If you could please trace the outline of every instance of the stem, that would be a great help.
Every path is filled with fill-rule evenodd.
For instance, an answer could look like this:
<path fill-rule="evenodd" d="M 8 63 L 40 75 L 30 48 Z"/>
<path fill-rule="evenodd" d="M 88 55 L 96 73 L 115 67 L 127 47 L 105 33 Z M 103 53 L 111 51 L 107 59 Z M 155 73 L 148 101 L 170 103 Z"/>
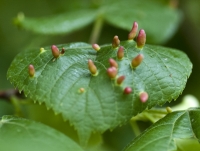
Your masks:
<path fill-rule="evenodd" d="M 167 114 L 167 113 L 166 109 L 165 109 L 161 108 L 163 109 L 157 109 L 145 110 L 150 113 L 163 114 Z"/>
<path fill-rule="evenodd" d="M 90 38 L 90 40 L 89 40 L 91 44 L 93 44 L 97 42 L 99 38 L 100 34 L 103 24 L 103 17 L 101 16 L 99 16 L 96 20 L 94 24 Z"/>
<path fill-rule="evenodd" d="M 155 123 L 157 121 L 151 114 L 145 113 L 144 112 L 144 116 L 148 119 L 153 123 Z"/>
<path fill-rule="evenodd" d="M 137 136 L 140 135 L 141 132 L 136 121 L 135 120 L 131 120 L 130 122 L 134 133 L 136 137 Z"/>
<path fill-rule="evenodd" d="M 12 105 L 13 103 L 13 105 L 15 109 L 15 115 L 18 116 L 22 116 L 22 112 L 19 100 L 15 97 L 11 97 L 11 100 L 10 98 Z"/>
<path fill-rule="evenodd" d="M 0 91 L 0 99 L 10 102 L 10 98 L 14 96 L 20 96 L 19 91 L 14 89 L 8 89 L 10 90 L 6 90 Z"/>

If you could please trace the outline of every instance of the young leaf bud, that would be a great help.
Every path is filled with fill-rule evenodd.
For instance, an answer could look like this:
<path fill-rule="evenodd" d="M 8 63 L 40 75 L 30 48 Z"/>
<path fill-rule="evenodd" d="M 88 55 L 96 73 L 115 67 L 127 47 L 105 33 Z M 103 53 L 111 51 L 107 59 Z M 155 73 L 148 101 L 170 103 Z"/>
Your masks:
<path fill-rule="evenodd" d="M 54 58 L 58 58 L 60 54 L 60 52 L 58 48 L 56 47 L 58 46 L 52 45 L 51 47 L 52 53 L 54 57 Z"/>
<path fill-rule="evenodd" d="M 24 13 L 20 12 L 19 12 L 17 16 L 17 18 L 20 22 L 24 20 L 25 16 Z"/>
<path fill-rule="evenodd" d="M 169 113 L 172 113 L 173 112 L 171 108 L 170 107 L 166 107 L 166 111 Z"/>
<path fill-rule="evenodd" d="M 134 59 L 133 57 L 131 64 L 132 68 L 135 68 L 140 65 L 144 58 L 145 57 L 141 54 L 137 55 Z"/>
<path fill-rule="evenodd" d="M 118 68 L 118 64 L 117 63 L 114 59 L 110 58 L 109 61 L 111 67 L 113 67 Z"/>
<path fill-rule="evenodd" d="M 33 65 L 29 65 L 29 69 L 28 67 L 29 71 L 29 75 L 30 77 L 34 77 L 35 73 L 35 70 Z"/>
<path fill-rule="evenodd" d="M 117 69 L 115 67 L 111 67 L 107 69 L 107 73 L 110 78 L 113 79 L 117 76 Z"/>
<path fill-rule="evenodd" d="M 40 53 L 41 53 L 45 52 L 44 48 L 40 48 Z"/>
<path fill-rule="evenodd" d="M 137 39 L 137 47 L 139 48 L 143 48 L 144 44 L 145 46 L 146 38 L 146 34 L 144 30 L 142 28 L 139 32 Z"/>
<path fill-rule="evenodd" d="M 100 49 L 100 46 L 97 44 L 92 44 L 93 49 L 97 51 L 101 50 Z"/>
<path fill-rule="evenodd" d="M 116 83 L 117 81 L 118 86 L 119 84 L 120 86 L 125 79 L 125 76 L 121 75 L 123 76 L 118 77 Z"/>
<path fill-rule="evenodd" d="M 124 94 L 130 94 L 132 92 L 132 88 L 128 87 L 127 86 L 124 90 Z"/>
<path fill-rule="evenodd" d="M 92 75 L 96 75 L 97 73 L 97 69 L 92 60 L 89 59 L 88 62 L 88 67 Z"/>
<path fill-rule="evenodd" d="M 113 48 L 117 48 L 119 46 L 120 42 L 119 38 L 117 37 L 119 36 L 114 36 L 113 40 L 112 45 Z"/>
<path fill-rule="evenodd" d="M 131 30 L 128 36 L 128 40 L 133 40 L 136 36 L 138 28 L 138 23 L 136 22 L 134 22 Z"/>
<path fill-rule="evenodd" d="M 120 46 L 117 53 L 117 57 L 120 61 L 124 56 L 124 47 L 122 46 Z"/>
<path fill-rule="evenodd" d="M 140 100 L 143 104 L 144 103 L 148 100 L 148 93 L 146 92 L 141 92 L 139 95 Z"/>

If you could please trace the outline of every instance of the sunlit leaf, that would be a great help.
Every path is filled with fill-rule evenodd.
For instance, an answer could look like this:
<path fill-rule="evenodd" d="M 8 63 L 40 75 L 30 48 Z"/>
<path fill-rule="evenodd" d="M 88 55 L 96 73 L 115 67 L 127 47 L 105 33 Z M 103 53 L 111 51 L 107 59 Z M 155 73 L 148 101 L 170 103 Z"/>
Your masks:
<path fill-rule="evenodd" d="M 180 142 L 181 139 L 185 139 L 197 137 L 199 140 L 199 135 L 197 129 L 199 129 L 199 125 L 195 124 L 200 122 L 200 118 L 194 114 L 192 113 L 195 112 L 196 114 L 200 114 L 200 108 L 192 108 L 184 111 L 179 111 L 173 112 L 169 114 L 162 119 L 157 122 L 147 129 L 140 135 L 132 141 L 130 145 L 129 145 L 123 150 L 126 151 L 136 151 L 134 150 L 141 151 L 153 151 L 157 150 L 168 151 L 177 150 L 178 148 L 175 142 Z M 193 143 L 197 145 L 196 141 Z M 181 143 L 178 144 L 182 147 Z M 200 146 L 198 143 L 198 147 Z"/>
<path fill-rule="evenodd" d="M 41 51 L 38 49 L 27 50 L 19 54 L 12 63 L 8 71 L 8 78 L 19 90 L 23 90 L 25 94 L 34 100 L 45 103 L 48 108 L 52 108 L 56 113 L 60 113 L 74 125 L 78 131 L 82 144 L 86 143 L 92 131 L 103 132 L 108 129 L 112 129 L 128 121 L 133 116 L 147 108 L 150 108 L 156 105 L 160 105 L 177 98 L 184 88 L 188 77 L 191 72 L 192 64 L 184 53 L 173 49 L 149 45 L 145 45 L 142 50 L 136 47 L 136 42 L 129 40 L 120 43 L 124 47 L 125 57 L 121 60 L 117 60 L 117 48 L 114 48 L 110 45 L 104 45 L 98 52 L 92 49 L 91 45 L 84 43 L 75 43 L 58 45 L 59 49 L 65 48 L 65 53 L 60 55 L 60 57 L 56 59 L 52 56 L 51 47 L 46 47 Z M 115 59 L 118 64 L 118 76 L 124 75 L 125 79 L 122 85 L 117 85 L 116 80 L 112 80 L 107 74 L 107 69 L 109 66 L 109 58 Z M 143 54 L 144 59 L 138 67 L 134 68 L 130 66 L 131 60 L 139 54 Z M 88 68 L 88 59 L 92 59 L 98 70 L 97 76 L 92 76 Z M 149 97 L 146 103 L 141 103 L 139 96 L 142 91 L 148 92 Z M 34 65 L 35 69 L 34 77 L 29 77 L 28 68 L 30 64 Z M 129 94 L 124 94 L 124 89 L 129 86 L 133 91 Z"/>

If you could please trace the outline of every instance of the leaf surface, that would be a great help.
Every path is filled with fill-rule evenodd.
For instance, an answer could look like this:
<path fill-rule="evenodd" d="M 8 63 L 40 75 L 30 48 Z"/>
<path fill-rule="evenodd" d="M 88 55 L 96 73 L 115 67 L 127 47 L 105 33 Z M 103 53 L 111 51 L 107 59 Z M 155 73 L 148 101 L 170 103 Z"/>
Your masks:
<path fill-rule="evenodd" d="M 195 137 L 199 140 L 199 136 L 197 130 L 195 129 L 199 129 L 199 125 L 193 124 L 195 123 L 194 121 L 200 122 L 200 118 L 196 116 L 192 113 L 195 112 L 199 114 L 200 114 L 200 108 L 190 108 L 190 109 L 183 111 L 178 111 L 170 113 L 147 129 L 141 134 L 132 141 L 131 144 L 127 146 L 124 150 L 125 151 L 136 151 L 134 150 L 141 151 L 153 151 L 157 150 L 168 151 L 177 150 L 176 141 L 181 139 L 185 139 Z"/>
<path fill-rule="evenodd" d="M 52 108 L 57 113 L 61 113 L 65 119 L 69 120 L 77 128 L 82 143 L 85 144 L 91 132 L 96 131 L 103 132 L 108 129 L 112 129 L 128 121 L 133 116 L 147 108 L 150 108 L 156 105 L 160 105 L 177 98 L 184 88 L 187 80 L 191 72 L 192 64 L 185 54 L 177 50 L 157 46 L 145 45 L 142 50 L 137 48 L 134 40 L 121 42 L 121 46 L 125 47 L 125 57 L 121 60 L 116 59 L 117 49 L 108 44 L 101 47 L 98 52 L 92 49 L 91 45 L 84 43 L 76 43 L 57 45 L 60 50 L 63 48 L 67 51 L 57 59 L 53 58 L 50 47 L 45 47 L 42 52 L 38 49 L 27 50 L 19 54 L 12 63 L 8 71 L 8 79 L 21 91 L 23 90 L 25 94 L 34 100 L 45 103 L 48 108 Z M 117 85 L 115 80 L 110 79 L 107 74 L 107 69 L 109 66 L 109 58 L 115 59 L 118 64 L 118 76 L 124 75 L 125 79 L 122 85 Z M 130 66 L 131 60 L 139 54 L 144 54 L 144 61 L 135 69 Z M 98 70 L 98 76 L 92 76 L 88 68 L 88 59 L 92 59 Z M 146 103 L 142 103 L 139 98 L 139 94 L 144 91 L 148 92 L 149 98 Z M 28 73 L 28 67 L 31 63 L 35 68 L 35 73 L 34 77 L 30 77 Z M 133 91 L 129 94 L 124 94 L 125 87 L 131 87 Z M 79 92 L 82 87 L 84 92 Z"/>
<path fill-rule="evenodd" d="M 176 143 L 178 149 L 176 150 L 179 151 L 199 151 L 200 149 L 200 145 L 198 141 L 196 139 L 192 138 L 193 139 L 190 138 L 188 139 L 175 139 L 175 143 Z"/>
<path fill-rule="evenodd" d="M 25 119 L 9 116 L 3 116 L 0 122 L 0 142 L 1 150 L 4 151 L 26 151 L 24 150 L 33 151 L 57 151 L 55 150 L 64 151 L 83 151 L 76 143 L 69 138 L 58 131 L 55 130 L 49 127 L 39 123 Z"/>

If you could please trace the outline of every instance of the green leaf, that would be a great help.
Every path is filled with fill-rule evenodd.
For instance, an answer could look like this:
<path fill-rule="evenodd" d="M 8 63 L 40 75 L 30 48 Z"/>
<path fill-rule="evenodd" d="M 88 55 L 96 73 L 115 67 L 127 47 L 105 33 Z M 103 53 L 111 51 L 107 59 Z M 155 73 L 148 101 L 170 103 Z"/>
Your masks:
<path fill-rule="evenodd" d="M 104 21 L 114 26 L 130 31 L 132 25 L 134 21 L 138 22 L 141 28 L 145 29 L 148 36 L 147 42 L 152 43 L 162 43 L 166 41 L 172 37 L 178 27 L 181 20 L 182 16 L 181 12 L 177 9 L 170 6 L 170 0 L 139 0 L 141 1 L 133 0 L 127 0 L 126 2 L 122 0 L 115 1 L 109 0 L 105 2 L 92 3 L 99 7 L 95 9 L 88 9 L 88 6 L 84 6 L 81 10 L 76 10 L 57 15 L 50 17 L 33 18 L 25 17 L 21 14 L 14 20 L 15 24 L 26 29 L 37 33 L 46 34 L 62 34 L 69 33 L 82 28 L 87 25 L 96 20 L 100 17 Z"/>
<path fill-rule="evenodd" d="M 120 27 L 120 28 L 128 30 L 132 30 L 130 28 L 133 23 L 133 21 L 137 21 L 140 26 L 138 27 L 141 29 L 145 29 L 148 39 L 147 38 L 148 43 L 162 43 L 171 38 L 174 33 L 178 27 L 179 24 L 181 20 L 181 12 L 176 9 L 170 7 L 169 2 L 168 0 L 166 4 L 166 0 L 150 0 L 152 1 L 146 0 L 139 0 L 141 1 L 133 0 L 129 0 L 127 1 L 119 1 L 112 4 L 107 10 L 105 17 L 106 21 L 114 26 Z"/>
<path fill-rule="evenodd" d="M 24 110 L 23 115 L 23 117 L 39 122 L 40 122 L 53 128 L 63 133 L 72 139 L 76 142 L 79 142 L 79 140 L 77 132 L 74 128 L 74 127 L 70 125 L 69 121 L 63 121 L 63 118 L 61 114 L 55 115 L 54 111 L 52 110 L 47 110 L 45 104 L 40 104 L 42 105 L 36 104 L 26 104 L 22 106 Z M 88 142 L 88 146 L 86 147 L 95 146 L 99 146 L 97 145 L 102 143 L 101 133 L 96 133 L 92 135 L 91 135 L 89 140 Z M 52 120 L 49 120 L 50 119 Z"/>
<path fill-rule="evenodd" d="M 33 151 L 53 151 L 57 150 L 62 151 L 83 151 L 78 145 L 69 138 L 58 131 L 55 130 L 49 127 L 39 123 L 21 118 L 9 116 L 3 116 L 0 122 L 0 142 L 1 150 L 4 151 L 26 151 L 24 150 Z"/>
<path fill-rule="evenodd" d="M 82 28 L 86 26 L 91 23 L 94 19 L 96 15 L 96 12 L 93 10 L 77 10 L 75 11 L 69 12 L 62 14 L 46 17 L 34 18 L 24 17 L 23 14 L 19 14 L 17 18 L 14 21 L 17 26 L 22 27 L 25 29 L 30 30 L 37 33 L 46 34 L 60 34 L 69 33 Z"/>
<path fill-rule="evenodd" d="M 199 109 L 195 109 L 193 110 L 192 110 L 188 113 L 190 113 L 190 117 L 193 117 L 191 119 L 191 123 L 193 131 L 198 139 L 199 143 L 200 141 L 200 126 L 199 128 L 200 124 L 200 119 L 199 121 L 200 118 Z"/>
<path fill-rule="evenodd" d="M 92 131 L 103 132 L 108 129 L 112 129 L 119 125 L 125 123 L 133 116 L 147 108 L 150 108 L 156 105 L 160 105 L 177 98 L 184 88 L 188 77 L 191 72 L 192 65 L 187 56 L 183 53 L 177 50 L 157 46 L 145 45 L 142 49 L 138 49 L 134 40 L 121 42 L 121 46 L 125 47 L 125 57 L 121 60 L 117 60 L 117 48 L 114 48 L 110 45 L 104 45 L 98 52 L 92 49 L 91 45 L 84 43 L 76 43 L 57 45 L 60 50 L 63 48 L 67 51 L 57 59 L 53 58 L 50 46 L 41 51 L 38 49 L 27 50 L 19 54 L 12 63 L 8 71 L 8 79 L 20 90 L 34 100 L 45 103 L 48 108 L 52 108 L 56 113 L 60 113 L 73 124 L 78 131 L 82 145 L 86 143 Z M 119 66 L 118 72 L 118 76 L 124 75 L 126 78 L 122 85 L 117 85 L 115 80 L 110 79 L 107 74 L 107 68 L 110 66 L 108 62 L 109 58 L 114 58 L 117 62 Z M 135 69 L 130 66 L 131 60 L 139 54 L 144 54 L 144 61 Z M 92 76 L 88 68 L 88 59 L 92 59 L 98 70 L 98 76 Z M 142 103 L 139 98 L 139 93 L 145 91 L 149 94 L 149 98 L 146 103 Z M 34 65 L 36 71 L 34 77 L 30 77 L 28 73 L 28 67 L 30 64 Z M 133 91 L 130 95 L 124 94 L 125 87 L 131 87 Z M 79 88 L 84 88 L 85 91 L 81 93 Z"/>
<path fill-rule="evenodd" d="M 176 143 L 178 149 L 176 150 L 179 151 L 199 151 L 200 150 L 200 146 L 199 142 L 195 139 L 190 139 L 192 138 L 188 139 L 175 139 L 175 143 Z"/>
<path fill-rule="evenodd" d="M 193 124 L 195 120 L 196 121 L 199 122 L 200 120 L 193 112 L 200 114 L 200 108 L 190 108 L 190 109 L 183 111 L 178 111 L 170 113 L 147 129 L 141 134 L 132 141 L 130 145 L 129 145 L 123 150 L 128 151 L 136 151 L 134 150 L 141 151 L 147 151 L 145 150 L 152 151 L 159 150 L 166 151 L 177 150 L 177 147 L 175 143 L 176 139 L 180 139 L 196 137 L 199 139 L 199 137 L 198 133 L 195 129 L 199 129 L 199 125 L 195 124 Z"/>

